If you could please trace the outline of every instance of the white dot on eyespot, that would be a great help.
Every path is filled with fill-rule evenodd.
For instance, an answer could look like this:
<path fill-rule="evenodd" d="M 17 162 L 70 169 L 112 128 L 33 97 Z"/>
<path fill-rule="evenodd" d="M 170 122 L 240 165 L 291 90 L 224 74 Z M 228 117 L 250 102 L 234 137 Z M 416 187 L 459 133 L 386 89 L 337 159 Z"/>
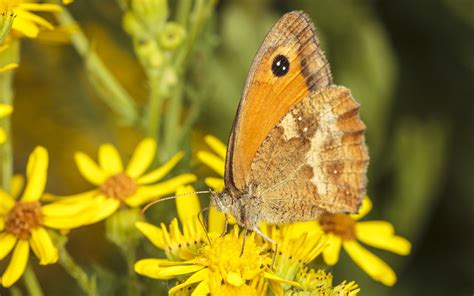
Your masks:
<path fill-rule="evenodd" d="M 286 71 L 287 67 L 285 66 L 283 66 L 282 69 L 284 71 Z"/>
<path fill-rule="evenodd" d="M 277 61 L 276 65 L 279 66 L 281 65 L 281 61 Z"/>
<path fill-rule="evenodd" d="M 305 126 L 303 129 L 303 132 L 307 132 L 308 130 L 307 126 L 306 128 Z"/>

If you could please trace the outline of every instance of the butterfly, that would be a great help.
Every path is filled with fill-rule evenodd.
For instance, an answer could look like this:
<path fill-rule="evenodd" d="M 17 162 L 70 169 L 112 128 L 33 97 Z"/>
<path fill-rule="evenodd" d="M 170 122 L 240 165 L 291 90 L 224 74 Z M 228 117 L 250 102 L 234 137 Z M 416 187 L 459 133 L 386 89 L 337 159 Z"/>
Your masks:
<path fill-rule="evenodd" d="M 278 224 L 314 220 L 324 213 L 356 213 L 367 188 L 368 150 L 364 139 L 365 126 L 359 117 L 359 106 L 348 88 L 334 85 L 328 62 L 319 44 L 314 25 L 304 12 L 294 11 L 282 16 L 267 35 L 256 55 L 250 70 L 230 134 L 225 165 L 224 189 L 221 193 L 211 192 L 211 199 L 218 210 L 226 214 L 231 214 L 239 225 L 256 232 L 271 241 L 258 228 L 259 223 Z"/>

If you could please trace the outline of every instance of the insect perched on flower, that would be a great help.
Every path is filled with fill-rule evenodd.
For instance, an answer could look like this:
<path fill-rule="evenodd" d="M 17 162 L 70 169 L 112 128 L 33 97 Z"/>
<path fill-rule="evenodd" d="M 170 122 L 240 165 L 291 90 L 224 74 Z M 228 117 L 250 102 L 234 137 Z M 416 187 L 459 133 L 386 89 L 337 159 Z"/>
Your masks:
<path fill-rule="evenodd" d="M 236 295 L 266 295 L 269 287 L 277 296 L 283 293 L 310 291 L 314 289 L 307 284 L 305 264 L 314 260 L 323 251 L 326 241 L 321 237 L 322 233 L 309 235 L 301 231 L 301 225 L 297 224 L 274 226 L 263 225 L 262 229 L 270 237 L 281 244 L 281 251 L 277 254 L 274 270 L 269 267 L 273 257 L 272 249 L 268 242 L 253 233 L 246 237 L 244 248 L 242 249 L 244 234 L 238 226 L 234 225 L 228 234 L 222 234 L 225 223 L 223 214 L 214 210 L 210 210 L 207 228 L 203 227 L 200 215 L 201 211 L 198 199 L 191 186 L 180 187 L 177 192 L 176 205 L 180 223 L 174 218 L 168 228 L 162 223 L 159 228 L 146 222 L 137 222 L 136 226 L 156 247 L 164 251 L 167 259 L 150 258 L 139 260 L 135 265 L 136 272 L 147 277 L 164 280 L 179 279 L 176 285 L 169 290 L 170 294 L 193 291 L 193 295 L 221 295 L 226 292 Z M 358 286 L 351 282 L 352 288 L 347 291 L 356 291 Z M 332 291 L 331 284 L 324 287 Z M 300 282 L 295 281 L 298 275 Z M 338 285 L 333 289 L 341 289 Z"/>

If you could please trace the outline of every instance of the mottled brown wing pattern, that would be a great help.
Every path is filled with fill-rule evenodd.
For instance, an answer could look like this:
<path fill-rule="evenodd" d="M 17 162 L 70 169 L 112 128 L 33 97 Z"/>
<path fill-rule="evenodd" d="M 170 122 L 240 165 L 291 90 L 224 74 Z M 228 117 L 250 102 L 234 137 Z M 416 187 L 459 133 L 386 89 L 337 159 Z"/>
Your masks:
<path fill-rule="evenodd" d="M 359 105 L 353 98 L 349 90 L 343 87 L 333 86 L 319 90 L 306 97 L 291 109 L 271 131 L 259 148 L 252 163 L 249 182 L 246 186 L 254 197 L 261 199 L 260 219 L 269 223 L 286 223 L 296 221 L 314 220 L 325 211 L 334 213 L 341 212 L 355 212 L 366 190 L 367 183 L 366 174 L 369 159 L 364 137 L 365 126 L 359 118 Z"/>
<path fill-rule="evenodd" d="M 251 164 L 257 150 L 265 138 L 279 120 L 296 104 L 316 89 L 330 85 L 332 81 L 329 65 L 321 49 L 315 33 L 315 28 L 307 15 L 301 12 L 296 11 L 285 14 L 274 26 L 265 39 L 256 56 L 251 68 L 237 113 L 228 147 L 225 176 L 226 186 L 235 186 L 238 190 L 242 189 L 249 176 Z M 289 72 L 283 76 L 277 76 L 272 73 L 272 64 L 275 58 L 280 55 L 287 57 L 289 62 Z"/>

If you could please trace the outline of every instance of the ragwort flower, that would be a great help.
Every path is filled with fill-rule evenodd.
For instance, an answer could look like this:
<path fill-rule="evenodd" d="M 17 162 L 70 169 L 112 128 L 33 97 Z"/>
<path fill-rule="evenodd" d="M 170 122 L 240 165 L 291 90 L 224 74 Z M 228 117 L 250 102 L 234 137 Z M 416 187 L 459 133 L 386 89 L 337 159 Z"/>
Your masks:
<path fill-rule="evenodd" d="M 177 197 L 176 202 L 179 218 L 183 231 L 180 230 L 177 219 L 173 219 L 168 230 L 163 223 L 160 228 L 144 222 L 138 222 L 137 226 L 144 235 L 157 247 L 164 251 L 167 259 L 159 259 L 151 258 L 140 260 L 134 265 L 137 273 L 151 278 L 164 280 L 177 279 L 177 284 L 169 290 L 170 294 L 178 293 L 198 295 L 266 295 L 269 287 L 275 295 L 282 295 L 288 291 L 295 292 L 302 292 L 309 291 L 314 287 L 306 283 L 306 288 L 295 280 L 299 276 L 302 283 L 312 281 L 311 277 L 299 272 L 304 265 L 315 259 L 322 251 L 326 243 L 321 239 L 322 231 L 317 236 L 314 231 L 308 234 L 304 225 L 298 223 L 279 226 L 272 226 L 262 225 L 262 230 L 280 245 L 279 250 L 276 256 L 274 268 L 270 270 L 269 266 L 273 259 L 273 245 L 253 233 L 247 235 L 244 242 L 244 232 L 235 224 L 229 233 L 222 235 L 222 231 L 225 223 L 217 212 L 210 212 L 208 222 L 208 228 L 215 231 L 205 231 L 198 217 L 200 206 L 196 195 Z M 193 191 L 192 186 L 178 190 L 177 195 Z M 327 291 L 332 291 L 330 285 L 325 285 Z"/>
<path fill-rule="evenodd" d="M 71 203 L 79 201 L 100 202 L 100 208 L 95 218 L 91 220 L 92 224 L 108 217 L 118 210 L 121 205 L 125 205 L 131 208 L 135 208 L 165 195 L 173 193 L 181 185 L 193 182 L 197 179 L 193 174 L 182 174 L 159 183 L 157 183 L 169 173 L 182 158 L 184 154 L 179 152 L 164 164 L 148 173 L 144 173 L 151 165 L 156 154 L 156 143 L 153 139 L 147 138 L 139 143 L 132 156 L 126 168 L 124 168 L 121 158 L 116 148 L 110 144 L 104 144 L 99 147 L 98 158 L 98 164 L 84 153 L 78 151 L 75 155 L 75 160 L 81 175 L 96 187 L 95 189 L 87 192 L 66 197 L 62 202 L 67 203 Z"/>
<path fill-rule="evenodd" d="M 368 214 L 372 207 L 372 203 L 368 197 L 365 197 L 358 214 L 346 215 L 348 214 L 326 214 L 321 217 L 316 224 L 322 229 L 328 238 L 329 245 L 323 252 L 324 261 L 329 265 L 333 265 L 337 263 L 339 258 L 339 254 L 342 246 L 352 259 L 358 265 L 370 276 L 374 279 L 388 286 L 393 286 L 396 281 L 396 274 L 386 263 L 358 243 L 360 241 L 371 246 L 393 252 L 400 255 L 408 255 L 411 249 L 411 245 L 409 241 L 402 237 L 395 235 L 393 225 L 386 221 L 367 221 L 359 222 L 358 220 Z"/>
<path fill-rule="evenodd" d="M 20 197 L 16 199 L 22 189 L 23 179 L 17 177 L 13 179 L 11 192 L 0 191 L 0 260 L 4 259 L 9 253 L 13 252 L 10 263 L 1 277 L 1 284 L 5 287 L 10 287 L 21 277 L 26 267 L 31 249 L 38 258 L 41 265 L 56 263 L 58 259 L 58 250 L 54 245 L 47 229 L 72 229 L 85 224 L 93 217 L 84 204 L 77 204 L 73 206 L 66 206 L 56 203 L 42 205 L 41 200 L 47 180 L 48 154 L 45 148 L 37 147 L 30 155 L 27 167 L 27 183 Z"/>

